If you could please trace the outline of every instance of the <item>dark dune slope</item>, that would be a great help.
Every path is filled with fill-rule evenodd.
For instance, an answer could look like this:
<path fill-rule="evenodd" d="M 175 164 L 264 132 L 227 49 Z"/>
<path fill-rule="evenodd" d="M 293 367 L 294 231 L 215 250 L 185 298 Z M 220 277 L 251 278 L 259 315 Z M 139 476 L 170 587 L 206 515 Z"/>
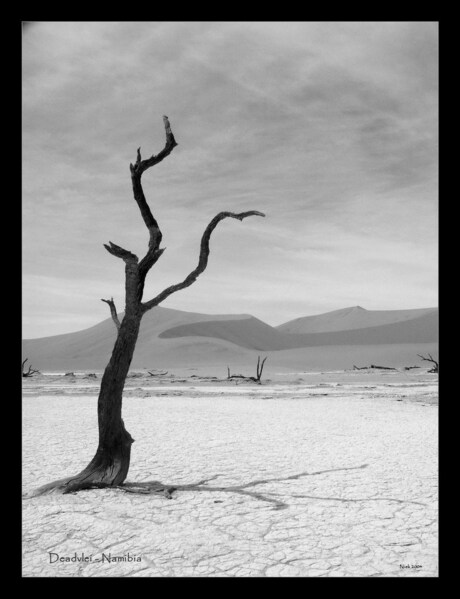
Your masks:
<path fill-rule="evenodd" d="M 285 333 L 274 328 L 253 317 L 240 320 L 199 322 L 181 325 L 166 330 L 159 334 L 160 338 L 174 338 L 192 336 L 211 337 L 225 340 L 249 349 L 269 351 L 327 345 L 368 345 L 410 343 L 425 343 L 438 341 L 438 315 L 436 311 L 409 320 L 378 326 L 340 331 L 301 334 Z"/>

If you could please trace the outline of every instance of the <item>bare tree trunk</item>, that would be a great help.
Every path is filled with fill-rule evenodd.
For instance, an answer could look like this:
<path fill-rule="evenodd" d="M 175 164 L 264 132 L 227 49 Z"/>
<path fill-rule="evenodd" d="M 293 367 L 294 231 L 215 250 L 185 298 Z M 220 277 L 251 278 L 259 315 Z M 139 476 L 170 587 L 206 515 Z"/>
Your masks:
<path fill-rule="evenodd" d="M 35 491 L 33 495 L 38 495 L 55 492 L 64 494 L 87 488 L 114 486 L 121 485 L 126 478 L 130 466 L 131 446 L 134 440 L 125 428 L 122 418 L 122 396 L 125 382 L 129 369 L 137 340 L 142 316 L 125 316 L 121 324 L 120 328 L 110 360 L 103 374 L 98 401 L 99 444 L 96 453 L 91 461 L 85 469 L 77 475 L 56 481 L 41 487 Z"/>
<path fill-rule="evenodd" d="M 111 485 L 122 484 L 127 475 L 130 463 L 131 447 L 134 440 L 126 430 L 122 418 L 122 396 L 125 382 L 133 356 L 138 336 L 141 319 L 141 315 L 134 317 L 126 316 L 121 324 L 119 333 L 109 362 L 102 378 L 98 404 L 99 443 L 95 457 L 86 469 L 92 472 L 90 477 L 92 481 L 99 481 Z"/>

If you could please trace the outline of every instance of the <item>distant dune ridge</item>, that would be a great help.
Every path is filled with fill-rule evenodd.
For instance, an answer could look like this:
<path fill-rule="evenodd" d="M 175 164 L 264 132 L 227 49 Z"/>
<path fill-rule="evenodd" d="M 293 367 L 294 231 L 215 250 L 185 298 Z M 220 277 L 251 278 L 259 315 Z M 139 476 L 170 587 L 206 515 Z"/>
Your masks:
<path fill-rule="evenodd" d="M 253 364 L 256 353 L 270 354 L 270 362 L 285 368 L 305 365 L 305 369 L 351 368 L 356 361 L 369 363 L 386 358 L 387 365 L 415 364 L 418 353 L 437 352 L 438 334 L 438 308 L 406 310 L 370 311 L 358 306 L 317 315 L 302 317 L 274 327 L 248 314 L 230 315 L 209 315 L 157 307 L 146 313 L 142 321 L 140 334 L 132 364 L 132 368 L 146 368 L 186 366 Z M 110 356 L 116 333 L 113 321 L 109 318 L 94 326 L 74 333 L 23 341 L 23 354 L 40 370 L 89 369 L 99 370 L 104 368 Z"/>
<path fill-rule="evenodd" d="M 366 310 L 360 306 L 355 306 L 349 308 L 333 311 L 318 315 L 302 317 L 285 323 L 276 327 L 280 331 L 287 333 L 318 333 L 366 328 L 407 321 L 416 318 L 432 313 L 438 313 L 438 309 L 434 308 L 399 310 Z"/>
<path fill-rule="evenodd" d="M 313 325 L 317 332 L 303 333 L 294 333 L 295 327 L 289 323 L 276 328 L 272 327 L 253 317 L 237 320 L 198 322 L 176 326 L 161 333 L 160 338 L 192 336 L 203 336 L 223 339 L 244 347 L 264 351 L 273 351 L 305 347 L 328 345 L 349 345 L 405 343 L 422 343 L 436 341 L 438 334 L 438 313 L 434 311 L 403 319 L 398 310 L 395 322 L 389 322 L 387 317 L 387 324 L 373 326 L 361 326 L 373 321 L 371 317 L 364 318 L 360 327 L 359 318 L 336 319 L 323 319 L 326 332 L 321 332 L 319 319 Z M 299 328 L 308 328 L 308 321 L 300 319 Z M 376 320 L 384 320 L 383 312 L 379 311 Z M 345 328 L 334 329 L 334 323 Z M 291 332 L 284 332 L 287 325 Z M 368 312 L 360 308 L 361 312 Z M 421 311 L 413 310 L 417 314 Z"/>

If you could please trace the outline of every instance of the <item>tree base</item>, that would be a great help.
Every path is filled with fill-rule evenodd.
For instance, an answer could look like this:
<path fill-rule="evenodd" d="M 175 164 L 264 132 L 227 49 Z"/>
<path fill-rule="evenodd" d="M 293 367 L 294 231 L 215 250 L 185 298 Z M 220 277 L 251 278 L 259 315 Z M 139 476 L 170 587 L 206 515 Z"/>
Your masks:
<path fill-rule="evenodd" d="M 40 487 L 26 495 L 26 497 L 36 497 L 41 495 L 74 493 L 81 490 L 93 488 L 119 487 L 123 484 L 128 473 L 130 462 L 131 446 L 134 441 L 131 436 L 123 427 L 116 439 L 112 439 L 110 447 L 104 446 L 99 446 L 93 459 L 84 470 L 77 475 L 57 480 Z"/>
<path fill-rule="evenodd" d="M 59 495 L 63 494 L 76 493 L 83 490 L 108 488 L 121 490 L 125 492 L 137 494 L 163 494 L 166 498 L 171 499 L 173 493 L 178 487 L 169 486 L 157 481 L 152 481 L 148 483 L 129 483 L 116 485 L 102 482 L 92 482 L 79 480 L 80 475 L 77 477 L 71 477 L 54 481 L 29 492 L 24 494 L 23 498 L 28 499 L 48 495 Z"/>

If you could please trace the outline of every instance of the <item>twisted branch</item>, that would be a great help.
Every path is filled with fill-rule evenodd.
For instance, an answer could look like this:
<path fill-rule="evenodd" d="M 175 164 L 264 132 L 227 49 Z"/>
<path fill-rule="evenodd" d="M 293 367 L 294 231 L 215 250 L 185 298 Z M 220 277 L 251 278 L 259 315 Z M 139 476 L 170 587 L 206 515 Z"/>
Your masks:
<path fill-rule="evenodd" d="M 149 168 L 162 161 L 165 157 L 169 155 L 177 144 L 172 133 L 168 117 L 163 117 L 166 135 L 166 144 L 162 151 L 156 155 L 152 155 L 148 160 L 142 160 L 140 149 L 139 147 L 137 151 L 137 158 L 135 164 L 130 164 L 131 175 L 134 197 L 139 207 L 141 214 L 149 232 L 149 241 L 148 250 L 144 258 L 140 261 L 138 271 L 141 279 L 141 285 L 148 271 L 157 261 L 165 250 L 159 248 L 161 242 L 162 236 L 161 230 L 148 205 L 142 188 L 141 179 L 142 173 Z M 109 242 L 109 245 L 103 244 L 109 253 L 124 260 L 128 264 L 137 264 L 139 260 L 137 256 L 129 251 Z"/>
<path fill-rule="evenodd" d="M 135 164 L 130 164 L 132 182 L 134 198 L 138 205 L 142 216 L 149 232 L 149 241 L 148 252 L 140 264 L 140 270 L 145 274 L 158 259 L 162 255 L 157 253 L 162 239 L 162 234 L 157 221 L 153 216 L 145 197 L 141 182 L 141 177 L 144 171 L 160 162 L 169 155 L 177 144 L 172 133 L 169 121 L 167 116 L 163 116 L 166 136 L 166 141 L 165 146 L 159 154 L 153 155 L 148 160 L 142 160 L 140 149 L 139 147 L 137 151 L 137 158 Z"/>
<path fill-rule="evenodd" d="M 165 146 L 159 154 L 153 155 L 148 159 L 142 161 L 140 150 L 138 147 L 136 161 L 134 165 L 130 164 L 131 173 L 140 177 L 144 171 L 160 162 L 171 153 L 174 147 L 178 145 L 174 138 L 171 129 L 168 117 L 163 115 L 164 127 L 165 125 L 166 141 Z"/>
<path fill-rule="evenodd" d="M 204 232 L 201 240 L 199 260 L 197 267 L 180 283 L 170 286 L 155 297 L 149 301 L 142 304 L 142 311 L 145 312 L 164 301 L 168 296 L 191 285 L 197 278 L 207 267 L 210 250 L 209 245 L 210 238 L 212 233 L 220 221 L 226 218 L 234 218 L 242 221 L 244 218 L 255 215 L 263 217 L 266 215 L 258 211 L 248 211 L 241 213 L 221 212 L 214 217 L 208 225 Z"/>
<path fill-rule="evenodd" d="M 149 232 L 149 241 L 147 253 L 140 262 L 137 256 L 129 251 L 111 242 L 103 245 L 109 253 L 124 260 L 126 264 L 126 300 L 134 310 L 139 305 L 143 314 L 163 301 L 172 293 L 190 286 L 206 268 L 210 251 L 209 242 L 212 232 L 220 221 L 226 218 L 234 218 L 242 221 L 246 217 L 255 215 L 264 217 L 263 213 L 256 211 L 249 211 L 240 213 L 222 212 L 216 215 L 208 225 L 202 237 L 198 265 L 183 281 L 167 288 L 154 298 L 145 303 L 141 303 L 145 279 L 148 272 L 161 256 L 166 249 L 159 246 L 162 240 L 162 232 L 147 203 L 141 183 L 142 174 L 149 168 L 159 163 L 172 152 L 177 143 L 172 132 L 168 117 L 163 116 L 166 138 L 165 146 L 161 152 L 145 160 L 142 159 L 140 148 L 138 148 L 136 161 L 130 167 L 134 198 Z"/>

